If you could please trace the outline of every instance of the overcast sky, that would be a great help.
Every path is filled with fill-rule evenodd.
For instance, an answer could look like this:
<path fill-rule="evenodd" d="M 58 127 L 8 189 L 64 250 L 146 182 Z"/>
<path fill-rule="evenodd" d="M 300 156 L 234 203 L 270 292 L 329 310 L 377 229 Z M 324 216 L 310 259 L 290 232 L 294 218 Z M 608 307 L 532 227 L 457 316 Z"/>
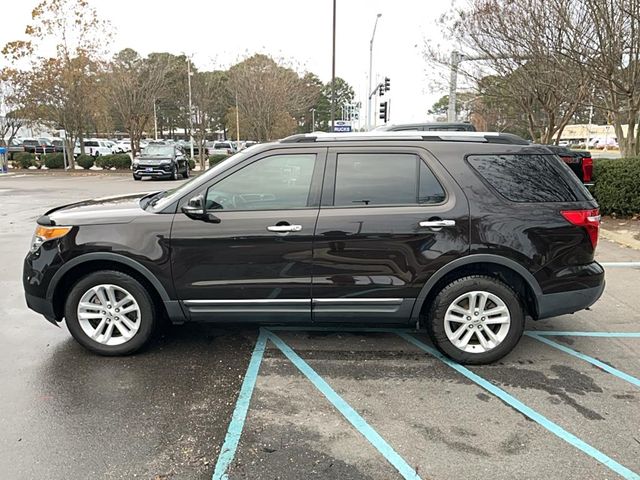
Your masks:
<path fill-rule="evenodd" d="M 331 50 L 332 0 L 234 0 L 230 1 L 182 0 L 175 2 L 143 0 L 89 0 L 103 17 L 111 22 L 115 32 L 112 50 L 130 47 L 145 55 L 153 51 L 165 51 L 177 54 L 183 52 L 192 56 L 199 69 L 225 68 L 248 54 L 259 52 L 291 60 L 320 76 L 324 82 L 331 79 Z M 396 123 L 426 120 L 427 110 L 444 92 L 432 93 L 423 56 L 425 38 L 437 38 L 436 19 L 451 6 L 451 0 L 337 0 L 337 38 L 336 75 L 345 78 L 353 87 L 363 104 L 362 118 L 365 113 L 370 38 L 377 13 L 381 13 L 374 44 L 374 82 L 386 76 L 391 77 L 391 122 Z M 3 22 L 0 32 L 0 45 L 21 38 L 37 0 L 21 0 L 8 3 L 3 9 L 3 18 L 12 20 Z"/>

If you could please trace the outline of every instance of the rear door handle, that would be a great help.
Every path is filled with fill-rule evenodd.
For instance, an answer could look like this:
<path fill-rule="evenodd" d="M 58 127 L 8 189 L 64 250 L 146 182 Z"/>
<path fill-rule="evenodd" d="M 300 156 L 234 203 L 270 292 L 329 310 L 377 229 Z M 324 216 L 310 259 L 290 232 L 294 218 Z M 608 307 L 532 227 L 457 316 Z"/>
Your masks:
<path fill-rule="evenodd" d="M 303 230 L 302 225 L 274 225 L 272 226 L 268 226 L 267 229 L 268 231 L 280 233 L 287 232 L 299 232 Z"/>
<path fill-rule="evenodd" d="M 431 220 L 427 221 L 423 221 L 419 222 L 419 226 L 422 227 L 429 227 L 433 228 L 450 227 L 455 226 L 455 220 Z"/>

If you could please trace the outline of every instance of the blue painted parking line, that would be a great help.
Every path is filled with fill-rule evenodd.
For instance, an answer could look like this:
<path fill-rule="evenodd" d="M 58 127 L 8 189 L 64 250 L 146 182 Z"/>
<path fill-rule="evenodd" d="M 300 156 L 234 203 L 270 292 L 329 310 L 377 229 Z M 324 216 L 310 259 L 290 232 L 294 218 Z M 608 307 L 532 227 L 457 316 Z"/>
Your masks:
<path fill-rule="evenodd" d="M 540 331 L 534 330 L 525 332 L 526 333 L 531 333 L 540 336 L 567 336 L 588 337 L 611 338 L 640 338 L 640 333 L 634 332 L 593 332 L 571 331 Z"/>
<path fill-rule="evenodd" d="M 252 395 L 256 382 L 259 370 L 265 350 L 267 337 L 266 333 L 261 329 L 246 372 L 227 433 L 213 473 L 212 480 L 224 480 L 228 479 L 227 470 L 234 458 L 243 429 Z"/>
<path fill-rule="evenodd" d="M 555 348 L 580 359 L 590 363 L 607 372 L 640 388 L 640 379 L 619 370 L 601 361 L 563 345 L 543 337 L 532 332 L 526 332 L 526 335 L 554 348 Z"/>
<path fill-rule="evenodd" d="M 625 479 L 640 480 L 640 475 L 632 471 L 564 429 L 541 414 L 526 405 L 505 391 L 461 365 L 451 360 L 433 348 L 425 344 L 411 335 L 404 333 L 398 333 L 399 336 L 420 349 L 435 357 L 467 378 L 491 393 L 510 406 L 514 408 L 557 436 L 598 461 Z"/>
<path fill-rule="evenodd" d="M 363 417 L 359 414 L 318 374 L 280 338 L 274 333 L 266 329 L 269 338 L 298 369 L 327 399 L 366 440 L 384 456 L 391 465 L 406 479 L 420 479 L 419 475 L 367 422 Z"/>

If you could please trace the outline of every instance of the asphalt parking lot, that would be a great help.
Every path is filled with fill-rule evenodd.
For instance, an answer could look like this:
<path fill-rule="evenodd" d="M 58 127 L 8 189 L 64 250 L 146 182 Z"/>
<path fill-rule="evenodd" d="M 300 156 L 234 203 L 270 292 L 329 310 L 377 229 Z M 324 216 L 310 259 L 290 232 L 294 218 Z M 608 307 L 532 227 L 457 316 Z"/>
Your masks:
<path fill-rule="evenodd" d="M 102 358 L 84 351 L 63 328 L 56 328 L 25 307 L 21 283 L 22 261 L 38 216 L 52 206 L 91 197 L 169 188 L 180 182 L 134 182 L 129 175 L 69 176 L 62 174 L 24 174 L 0 178 L 0 293 L 0 345 L 0 477 L 10 479 L 133 479 L 299 479 L 303 478 L 368 479 L 416 478 L 427 479 L 573 479 L 640 478 L 640 280 L 640 266 L 618 262 L 640 262 L 640 252 L 600 239 L 597 258 L 607 266 L 607 286 L 602 299 L 589 311 L 528 324 L 528 333 L 510 355 L 495 365 L 465 368 L 438 356 L 424 334 L 398 329 L 353 330 L 254 328 L 221 329 L 205 325 L 170 327 L 141 354 L 124 358 Z"/>

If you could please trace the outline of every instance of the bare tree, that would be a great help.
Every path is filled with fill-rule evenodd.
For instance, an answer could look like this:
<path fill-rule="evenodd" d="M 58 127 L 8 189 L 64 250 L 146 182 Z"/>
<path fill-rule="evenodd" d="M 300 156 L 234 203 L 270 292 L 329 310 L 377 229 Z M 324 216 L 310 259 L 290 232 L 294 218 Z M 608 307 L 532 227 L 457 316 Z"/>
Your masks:
<path fill-rule="evenodd" d="M 228 90 L 231 97 L 237 96 L 239 113 L 241 124 L 245 126 L 247 137 L 262 141 L 275 139 L 294 132 L 297 125 L 296 117 L 304 116 L 315 102 L 320 92 L 318 88 L 307 88 L 308 84 L 292 69 L 280 65 L 270 57 L 257 54 L 229 68 Z M 229 124 L 233 127 L 236 115 Z"/>
<path fill-rule="evenodd" d="M 640 154 L 640 129 L 638 129 L 638 120 L 640 116 L 640 0 L 551 0 L 551 4 L 562 20 L 561 26 L 568 36 L 568 42 L 559 53 L 563 61 L 571 65 L 575 69 L 581 68 L 599 95 L 602 100 L 597 106 L 607 111 L 614 126 L 617 138 L 623 155 L 631 156 Z M 622 125 L 628 125 L 625 133 Z"/>
<path fill-rule="evenodd" d="M 560 12 L 545 0 L 471 0 L 469 8 L 455 11 L 443 20 L 442 25 L 449 36 L 459 41 L 463 51 L 480 69 L 463 68 L 462 71 L 473 78 L 478 86 L 482 86 L 480 79 L 488 73 L 501 77 L 502 81 L 493 85 L 493 92 L 516 103 L 526 116 L 530 138 L 549 144 L 556 138 L 588 96 L 589 92 L 583 69 L 573 68 L 559 56 L 558 52 L 566 48 L 567 36 L 563 30 Z"/>
<path fill-rule="evenodd" d="M 107 23 L 99 18 L 96 11 L 84 0 L 44 0 L 33 9 L 31 23 L 24 29 L 28 39 L 10 42 L 3 48 L 3 54 L 16 65 L 4 73 L 25 88 L 15 92 L 17 97 L 26 107 L 22 110 L 31 119 L 61 127 L 66 131 L 67 164 L 72 167 L 74 163 L 73 151 L 76 139 L 81 136 L 88 117 L 92 94 L 95 90 L 95 80 L 100 67 L 99 59 L 109 38 Z M 49 56 L 52 45 L 55 49 L 55 56 Z M 26 62 L 29 68 L 23 67 Z"/>
<path fill-rule="evenodd" d="M 205 161 L 206 163 L 205 146 L 207 136 L 211 131 L 219 127 L 224 120 L 225 114 L 230 104 L 230 100 L 226 86 L 227 80 L 227 76 L 225 72 L 221 71 L 215 71 L 211 72 L 195 72 L 192 82 L 193 90 L 194 120 L 194 134 L 195 140 L 199 146 L 198 151 L 199 162 L 202 169 L 206 168 Z"/>
<path fill-rule="evenodd" d="M 20 88 L 20 86 L 10 84 L 0 75 L 0 108 L 0 145 L 10 145 L 12 140 L 14 139 L 21 127 L 25 125 L 26 121 L 20 112 L 21 105 L 14 103 L 16 96 L 14 93 L 15 87 Z"/>
<path fill-rule="evenodd" d="M 105 94 L 112 104 L 114 111 L 124 126 L 130 137 L 132 154 L 134 158 L 139 150 L 139 142 L 152 117 L 154 102 L 162 96 L 167 85 L 166 75 L 169 70 L 169 65 L 166 59 L 160 58 L 153 61 L 141 58 L 133 49 L 124 49 L 116 55 L 110 65 L 105 78 Z"/>

